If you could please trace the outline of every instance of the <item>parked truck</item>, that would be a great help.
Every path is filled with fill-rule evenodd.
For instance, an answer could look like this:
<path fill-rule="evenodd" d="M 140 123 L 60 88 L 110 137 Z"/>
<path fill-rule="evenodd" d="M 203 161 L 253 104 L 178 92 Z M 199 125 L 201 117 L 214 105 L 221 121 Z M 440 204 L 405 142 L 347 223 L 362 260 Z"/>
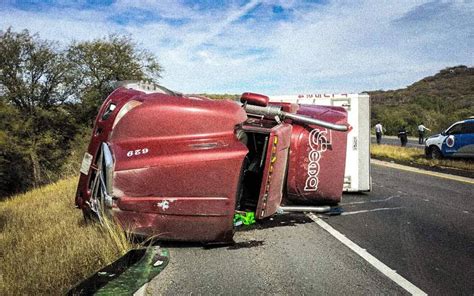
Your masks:
<path fill-rule="evenodd" d="M 315 206 L 336 204 L 341 200 L 346 160 L 347 132 L 352 129 L 347 120 L 347 110 L 342 106 L 323 106 L 270 101 L 267 96 L 251 93 L 243 93 L 239 102 L 228 100 L 214 100 L 199 96 L 187 96 L 153 84 L 127 83 L 113 91 L 103 103 L 97 116 L 90 143 L 83 160 L 75 202 L 87 218 L 101 221 L 108 216 L 133 233 L 146 236 L 155 236 L 163 240 L 178 240 L 208 242 L 232 241 L 235 213 L 252 212 L 257 220 L 268 218 L 287 206 Z"/>

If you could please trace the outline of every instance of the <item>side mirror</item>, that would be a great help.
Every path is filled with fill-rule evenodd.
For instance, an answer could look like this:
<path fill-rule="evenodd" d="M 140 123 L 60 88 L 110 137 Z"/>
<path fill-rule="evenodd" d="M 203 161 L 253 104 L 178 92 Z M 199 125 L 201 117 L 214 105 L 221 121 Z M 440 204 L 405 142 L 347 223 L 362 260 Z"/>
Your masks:
<path fill-rule="evenodd" d="M 242 94 L 240 100 L 242 103 L 246 103 L 252 105 L 267 107 L 269 101 L 269 97 L 264 95 L 253 93 L 247 92 Z"/>
<path fill-rule="evenodd" d="M 446 131 L 442 131 L 440 134 L 443 136 L 447 135 Z"/>

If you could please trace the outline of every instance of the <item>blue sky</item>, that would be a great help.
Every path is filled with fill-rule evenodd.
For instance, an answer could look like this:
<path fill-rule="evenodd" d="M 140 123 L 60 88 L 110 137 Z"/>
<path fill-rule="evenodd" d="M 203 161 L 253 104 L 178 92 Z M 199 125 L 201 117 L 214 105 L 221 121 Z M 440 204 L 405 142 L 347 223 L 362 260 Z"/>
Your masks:
<path fill-rule="evenodd" d="M 238 93 L 249 91 L 273 95 L 309 92 L 360 92 L 366 90 L 401 88 L 447 67 L 461 64 L 474 66 L 474 1 L 418 1 L 350 0 L 344 1 L 274 0 L 196 1 L 192 0 L 78 1 L 5 1 L 0 2 L 0 30 L 11 27 L 15 30 L 27 29 L 39 33 L 42 38 L 56 40 L 65 44 L 73 40 L 88 40 L 114 33 L 131 35 L 135 41 L 155 54 L 165 70 L 161 83 L 169 88 L 188 93 Z"/>

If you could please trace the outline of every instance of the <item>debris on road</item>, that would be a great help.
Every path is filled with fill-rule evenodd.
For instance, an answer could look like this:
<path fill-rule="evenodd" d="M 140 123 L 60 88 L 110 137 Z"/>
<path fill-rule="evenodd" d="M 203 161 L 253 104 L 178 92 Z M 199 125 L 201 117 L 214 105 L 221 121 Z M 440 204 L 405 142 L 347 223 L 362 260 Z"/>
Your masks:
<path fill-rule="evenodd" d="M 163 249 L 158 246 L 146 248 L 135 249 L 128 252 L 123 256 L 111 264 L 107 266 L 69 290 L 68 295 L 131 295 L 141 287 L 159 274 L 167 265 L 169 261 L 169 253 L 167 249 Z"/>
<path fill-rule="evenodd" d="M 246 225 L 250 225 L 255 223 L 256 221 L 254 212 L 236 212 L 234 216 L 234 226 Z"/>

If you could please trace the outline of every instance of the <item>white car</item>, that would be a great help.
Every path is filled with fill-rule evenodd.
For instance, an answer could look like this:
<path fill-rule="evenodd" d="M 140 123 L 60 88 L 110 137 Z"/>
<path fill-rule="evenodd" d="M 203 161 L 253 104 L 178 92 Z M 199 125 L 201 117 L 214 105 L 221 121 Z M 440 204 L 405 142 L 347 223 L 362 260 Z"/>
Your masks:
<path fill-rule="evenodd" d="M 439 134 L 428 137 L 425 142 L 425 153 L 428 158 L 439 159 L 445 157 L 461 157 L 474 158 L 474 119 L 472 116 L 471 118 L 454 123 L 447 129 Z"/>

